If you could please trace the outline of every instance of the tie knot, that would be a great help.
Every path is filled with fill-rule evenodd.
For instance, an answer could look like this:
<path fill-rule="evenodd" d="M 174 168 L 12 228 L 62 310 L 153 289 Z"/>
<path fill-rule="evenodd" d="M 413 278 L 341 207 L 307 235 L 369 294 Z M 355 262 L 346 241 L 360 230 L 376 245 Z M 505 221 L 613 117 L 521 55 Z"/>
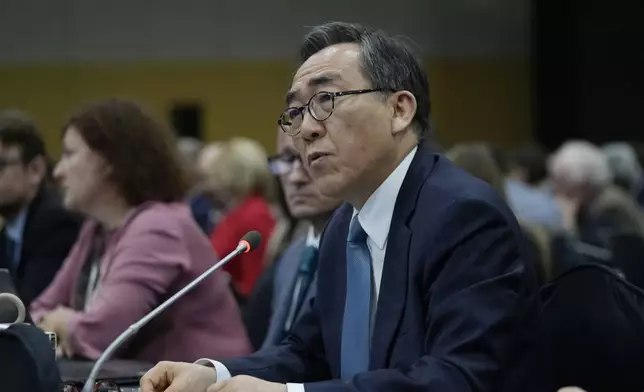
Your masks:
<path fill-rule="evenodd" d="M 349 242 L 366 243 L 367 234 L 362 227 L 360 223 L 357 215 L 353 217 L 353 218 L 350 224 L 348 239 L 347 241 Z"/>

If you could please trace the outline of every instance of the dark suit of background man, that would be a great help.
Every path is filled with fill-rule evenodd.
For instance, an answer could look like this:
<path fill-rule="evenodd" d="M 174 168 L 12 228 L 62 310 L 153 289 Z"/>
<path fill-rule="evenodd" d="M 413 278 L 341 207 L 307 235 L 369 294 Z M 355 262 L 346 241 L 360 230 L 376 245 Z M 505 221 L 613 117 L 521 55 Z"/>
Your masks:
<path fill-rule="evenodd" d="M 58 195 L 52 186 L 48 184 L 48 165 L 44 143 L 35 126 L 27 117 L 16 111 L 0 112 L 0 214 L 5 222 L 0 237 L 0 268 L 10 269 L 20 297 L 27 306 L 47 287 L 54 277 L 75 241 L 80 228 L 81 221 L 80 217 L 64 210 Z"/>
<path fill-rule="evenodd" d="M 294 140 L 321 192 L 340 197 L 347 202 L 333 215 L 320 239 L 317 293 L 309 311 L 298 321 L 284 343 L 243 358 L 217 361 L 199 360 L 205 365 L 161 363 L 142 379 L 143 391 L 181 391 L 329 392 L 346 391 L 516 392 L 549 391 L 541 313 L 534 273 L 524 261 L 528 259 L 519 226 L 508 207 L 489 186 L 475 179 L 430 150 L 429 143 L 420 141 L 428 136 L 429 110 L 428 83 L 422 67 L 406 47 L 385 34 L 352 24 L 332 23 L 314 28 L 305 39 L 300 52 L 302 63 L 294 77 L 281 123 Z"/>

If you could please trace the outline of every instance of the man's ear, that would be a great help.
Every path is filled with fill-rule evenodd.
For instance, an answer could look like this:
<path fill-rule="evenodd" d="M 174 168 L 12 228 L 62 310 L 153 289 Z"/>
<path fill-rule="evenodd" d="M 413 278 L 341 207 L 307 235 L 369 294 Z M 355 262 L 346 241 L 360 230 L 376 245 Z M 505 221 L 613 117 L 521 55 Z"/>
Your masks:
<path fill-rule="evenodd" d="M 417 111 L 417 102 L 415 96 L 409 91 L 404 90 L 402 91 L 398 91 L 390 96 L 388 100 L 393 109 L 392 118 L 392 133 L 395 135 L 408 129 Z"/>

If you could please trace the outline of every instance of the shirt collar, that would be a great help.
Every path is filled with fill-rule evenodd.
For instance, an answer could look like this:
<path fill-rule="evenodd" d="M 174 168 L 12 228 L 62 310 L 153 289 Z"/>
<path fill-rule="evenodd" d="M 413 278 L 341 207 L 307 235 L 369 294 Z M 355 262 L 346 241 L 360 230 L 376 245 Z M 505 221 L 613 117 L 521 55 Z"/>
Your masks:
<path fill-rule="evenodd" d="M 315 233 L 315 231 L 312 225 L 310 225 L 307 234 L 305 243 L 307 247 L 311 246 L 317 248 L 319 248 L 320 237 L 319 233 L 317 236 Z"/>
<path fill-rule="evenodd" d="M 23 208 L 15 218 L 5 224 L 6 232 L 7 236 L 16 243 L 20 243 L 23 235 L 24 227 L 26 223 L 27 212 L 27 208 Z"/>
<path fill-rule="evenodd" d="M 378 247 L 379 249 L 383 250 L 386 244 L 388 235 L 397 197 L 401 187 L 418 147 L 417 145 L 402 161 L 398 166 L 380 186 L 375 191 L 360 210 L 354 209 L 353 216 L 357 215 L 362 228 Z"/>

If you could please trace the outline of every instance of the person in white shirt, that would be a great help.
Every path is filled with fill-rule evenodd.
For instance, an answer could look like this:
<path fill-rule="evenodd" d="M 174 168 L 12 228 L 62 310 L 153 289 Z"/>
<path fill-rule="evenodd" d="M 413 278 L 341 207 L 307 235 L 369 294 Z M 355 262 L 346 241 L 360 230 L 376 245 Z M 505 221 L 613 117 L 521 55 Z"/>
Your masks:
<path fill-rule="evenodd" d="M 300 49 L 301 65 L 295 74 L 279 124 L 292 138 L 320 192 L 346 201 L 330 218 L 320 240 L 316 295 L 282 344 L 265 348 L 248 357 L 216 361 L 204 358 L 195 364 L 160 362 L 141 379 L 142 392 L 374 392 L 379 391 L 538 392 L 552 390 L 546 356 L 538 291 L 534 270 L 525 261 L 529 252 L 513 213 L 495 191 L 432 151 L 429 124 L 429 89 L 426 75 L 415 55 L 399 40 L 377 30 L 354 24 L 334 22 L 312 28 Z"/>

